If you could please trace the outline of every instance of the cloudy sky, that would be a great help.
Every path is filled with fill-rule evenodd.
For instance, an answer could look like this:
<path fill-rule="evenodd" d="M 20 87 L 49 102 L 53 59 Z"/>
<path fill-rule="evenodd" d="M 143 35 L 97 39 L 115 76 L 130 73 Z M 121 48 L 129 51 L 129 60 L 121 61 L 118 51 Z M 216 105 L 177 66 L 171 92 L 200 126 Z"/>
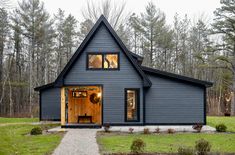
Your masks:
<path fill-rule="evenodd" d="M 171 24 L 173 20 L 173 18 L 176 12 L 182 17 L 186 14 L 193 20 L 194 20 L 203 15 L 203 18 L 209 22 L 211 22 L 213 18 L 213 11 L 220 6 L 219 0 L 152 0 L 156 5 L 160 9 L 165 12 L 166 16 L 167 24 Z M 79 21 L 83 20 L 81 12 L 81 9 L 85 7 L 86 5 L 86 1 L 88 0 L 42 0 L 45 4 L 46 9 L 52 14 L 56 13 L 59 7 L 63 10 L 68 14 L 70 13 L 75 16 L 78 20 Z M 113 2 L 117 4 L 121 1 L 127 2 L 126 3 L 126 10 L 139 14 L 139 13 L 144 11 L 146 6 L 149 1 L 150 0 L 112 0 Z M 98 4 L 98 3 L 103 0 L 92 0 Z M 18 1 L 16 0 L 12 0 L 15 5 Z"/>

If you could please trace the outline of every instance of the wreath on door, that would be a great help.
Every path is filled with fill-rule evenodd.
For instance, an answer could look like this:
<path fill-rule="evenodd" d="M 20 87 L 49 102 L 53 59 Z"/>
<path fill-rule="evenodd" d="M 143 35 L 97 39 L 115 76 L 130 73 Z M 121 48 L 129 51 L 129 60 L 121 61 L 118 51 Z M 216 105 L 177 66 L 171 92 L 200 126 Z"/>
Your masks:
<path fill-rule="evenodd" d="M 100 102 L 101 98 L 97 96 L 99 95 L 96 93 L 92 93 L 90 96 L 90 102 L 94 104 L 96 104 Z"/>

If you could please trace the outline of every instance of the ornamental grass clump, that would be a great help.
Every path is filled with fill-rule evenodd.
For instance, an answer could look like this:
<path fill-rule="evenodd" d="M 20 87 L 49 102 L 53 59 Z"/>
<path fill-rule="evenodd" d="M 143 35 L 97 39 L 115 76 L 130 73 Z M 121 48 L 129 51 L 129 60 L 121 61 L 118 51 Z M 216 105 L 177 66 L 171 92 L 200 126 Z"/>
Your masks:
<path fill-rule="evenodd" d="M 160 133 L 160 128 L 159 127 L 155 129 L 155 133 Z"/>
<path fill-rule="evenodd" d="M 175 132 L 175 130 L 171 128 L 170 128 L 166 131 L 170 134 L 174 134 Z"/>
<path fill-rule="evenodd" d="M 219 132 L 226 132 L 227 128 L 227 126 L 223 124 L 220 124 L 216 125 L 216 131 Z"/>
<path fill-rule="evenodd" d="M 132 148 L 130 148 L 132 153 L 136 154 L 143 153 L 146 145 L 144 141 L 141 139 L 136 139 L 134 140 L 133 141 L 131 147 Z"/>
<path fill-rule="evenodd" d="M 134 128 L 129 128 L 129 133 L 132 134 L 134 130 Z"/>
<path fill-rule="evenodd" d="M 105 132 L 110 132 L 110 126 L 111 128 L 110 124 L 105 124 L 103 127 Z"/>
<path fill-rule="evenodd" d="M 211 149 L 211 145 L 209 141 L 203 139 L 199 139 L 201 140 L 196 141 L 195 149 L 197 153 L 197 155 L 207 155 L 208 153 L 208 151 L 209 153 Z"/>
<path fill-rule="evenodd" d="M 30 134 L 33 135 L 41 135 L 42 133 L 42 128 L 40 127 L 35 127 L 31 130 Z"/>
<path fill-rule="evenodd" d="M 150 134 L 150 132 L 149 128 L 144 128 L 143 133 L 146 134 Z"/>
<path fill-rule="evenodd" d="M 201 132 L 203 125 L 200 123 L 198 123 L 192 126 L 192 128 L 198 132 Z"/>

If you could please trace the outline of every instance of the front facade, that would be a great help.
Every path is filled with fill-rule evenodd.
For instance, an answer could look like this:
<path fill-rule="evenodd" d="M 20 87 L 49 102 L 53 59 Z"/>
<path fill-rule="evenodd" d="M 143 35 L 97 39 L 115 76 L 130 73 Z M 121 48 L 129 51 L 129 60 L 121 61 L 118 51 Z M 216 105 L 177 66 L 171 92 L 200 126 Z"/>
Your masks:
<path fill-rule="evenodd" d="M 157 124 L 185 124 L 206 123 L 205 117 L 206 111 L 205 107 L 206 103 L 206 87 L 211 86 L 212 83 L 198 80 L 141 66 L 143 58 L 129 51 L 128 50 L 114 31 L 105 18 L 101 16 L 59 76 L 53 83 L 42 86 L 34 89 L 40 92 L 40 120 L 60 120 L 63 127 L 84 126 L 102 126 L 103 124 L 118 125 L 134 125 Z"/>

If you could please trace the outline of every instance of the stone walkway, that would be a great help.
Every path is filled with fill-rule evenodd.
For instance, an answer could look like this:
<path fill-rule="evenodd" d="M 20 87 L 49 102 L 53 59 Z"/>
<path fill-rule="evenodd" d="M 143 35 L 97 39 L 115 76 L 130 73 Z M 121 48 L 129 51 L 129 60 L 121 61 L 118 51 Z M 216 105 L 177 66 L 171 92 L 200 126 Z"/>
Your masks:
<path fill-rule="evenodd" d="M 99 151 L 98 146 L 96 142 L 96 135 L 97 129 L 67 129 L 68 132 L 65 135 L 58 147 L 54 150 L 53 155 L 99 155 Z"/>

